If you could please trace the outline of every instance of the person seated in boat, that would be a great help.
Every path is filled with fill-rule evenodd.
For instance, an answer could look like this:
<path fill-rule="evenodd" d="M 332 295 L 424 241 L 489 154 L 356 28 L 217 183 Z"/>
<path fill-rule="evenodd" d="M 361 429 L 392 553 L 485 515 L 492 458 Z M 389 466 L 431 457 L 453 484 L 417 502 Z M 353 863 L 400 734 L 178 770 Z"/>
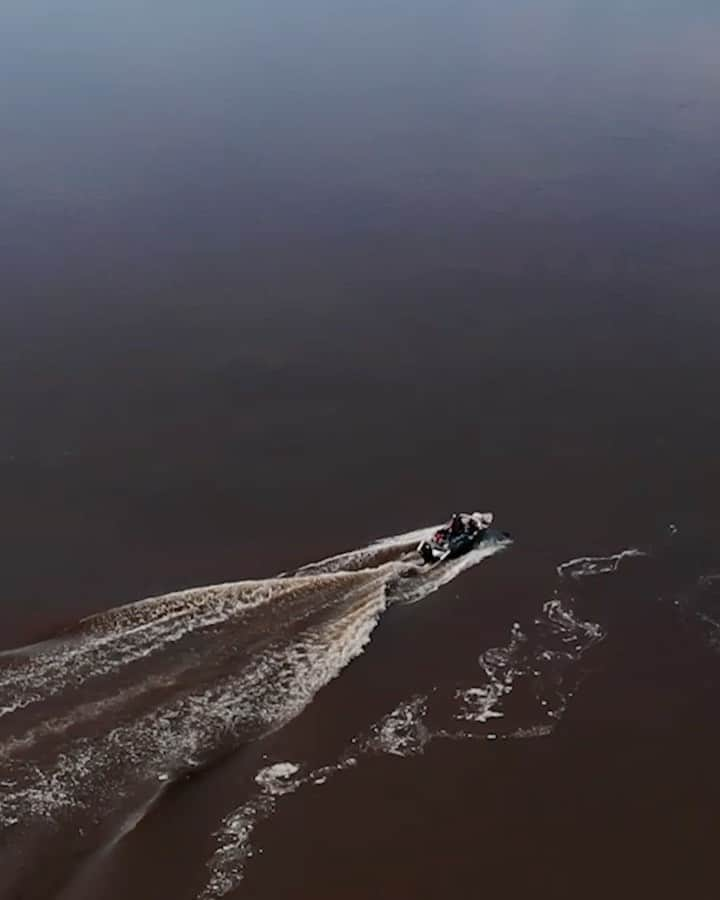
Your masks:
<path fill-rule="evenodd" d="M 435 561 L 435 559 L 431 545 L 428 541 L 424 541 L 420 546 L 420 554 L 425 564 L 432 565 Z"/>
<path fill-rule="evenodd" d="M 451 519 L 449 531 L 451 536 L 456 536 L 462 534 L 465 530 L 466 527 L 461 514 L 454 513 Z"/>
<path fill-rule="evenodd" d="M 486 526 L 482 529 L 481 528 L 475 516 L 471 515 L 467 517 L 465 524 L 465 529 L 468 534 L 473 535 L 477 534 L 479 531 L 484 530 Z"/>

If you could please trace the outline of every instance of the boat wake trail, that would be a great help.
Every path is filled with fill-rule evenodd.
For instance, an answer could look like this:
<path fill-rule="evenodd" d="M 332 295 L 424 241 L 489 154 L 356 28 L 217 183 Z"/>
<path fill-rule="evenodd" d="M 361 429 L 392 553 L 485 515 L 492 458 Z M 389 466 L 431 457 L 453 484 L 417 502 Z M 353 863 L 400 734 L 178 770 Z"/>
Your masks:
<path fill-rule="evenodd" d="M 471 683 L 437 686 L 432 692 L 408 697 L 353 740 L 332 763 L 313 768 L 286 761 L 273 763 L 260 769 L 255 776 L 255 791 L 225 817 L 215 836 L 216 848 L 208 863 L 208 879 L 197 900 L 218 900 L 236 889 L 243 879 L 248 862 L 255 853 L 254 836 L 257 826 L 274 814 L 281 799 L 307 786 L 323 784 L 335 775 L 355 768 L 364 757 L 382 754 L 403 758 L 423 753 L 428 744 L 437 740 L 493 740 L 538 738 L 550 735 L 562 718 L 584 675 L 578 664 L 588 650 L 607 636 L 602 626 L 579 616 L 574 591 L 580 580 L 602 574 L 615 574 L 625 559 L 645 555 L 636 550 L 626 550 L 609 557 L 583 557 L 557 566 L 558 581 L 550 599 L 541 604 L 537 617 L 527 623 L 512 623 L 506 644 L 481 651 Z"/>
<path fill-rule="evenodd" d="M 276 729 L 298 714 L 367 644 L 381 614 L 391 602 L 415 602 L 510 543 L 501 533 L 490 534 L 471 553 L 436 567 L 422 569 L 414 552 L 417 541 L 433 528 L 381 540 L 369 546 L 270 579 L 238 582 L 188 590 L 146 600 L 85 619 L 68 635 L 0 656 L 0 847 L 4 897 L 23 891 L 29 896 L 47 895 L 73 875 L 66 860 L 88 853 L 117 834 L 168 785 L 182 775 Z M 52 835 L 63 833 L 63 854 L 54 853 Z M 68 848 L 68 834 L 76 835 L 74 847 Z"/>

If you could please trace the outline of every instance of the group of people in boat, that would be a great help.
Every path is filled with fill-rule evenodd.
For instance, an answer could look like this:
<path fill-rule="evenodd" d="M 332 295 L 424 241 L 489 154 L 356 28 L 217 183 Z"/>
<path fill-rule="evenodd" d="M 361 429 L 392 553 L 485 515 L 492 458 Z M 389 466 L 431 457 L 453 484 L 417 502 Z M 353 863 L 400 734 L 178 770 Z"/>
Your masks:
<path fill-rule="evenodd" d="M 448 525 L 441 528 L 433 534 L 433 541 L 439 544 L 443 544 L 452 538 L 465 533 L 473 533 L 479 530 L 479 526 L 472 516 L 464 516 L 458 513 L 454 513 Z"/>

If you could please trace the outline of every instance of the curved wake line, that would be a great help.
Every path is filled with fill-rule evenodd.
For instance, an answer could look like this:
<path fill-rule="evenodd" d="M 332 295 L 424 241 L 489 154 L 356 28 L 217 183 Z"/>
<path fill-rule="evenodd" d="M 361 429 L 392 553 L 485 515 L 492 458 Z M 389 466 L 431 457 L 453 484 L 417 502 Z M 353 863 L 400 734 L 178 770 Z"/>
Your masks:
<path fill-rule="evenodd" d="M 490 741 L 544 737 L 552 733 L 574 695 L 581 677 L 576 665 L 589 649 L 606 637 L 601 625 L 579 617 L 573 598 L 559 586 L 531 623 L 513 623 L 506 645 L 485 649 L 476 660 L 480 671 L 470 686 L 436 687 L 428 695 L 416 695 L 406 699 L 350 742 L 334 763 L 310 769 L 291 761 L 272 763 L 259 770 L 255 777 L 256 789 L 223 818 L 215 835 L 215 850 L 207 862 L 207 880 L 196 900 L 219 900 L 238 888 L 255 851 L 254 834 L 258 825 L 273 815 L 282 798 L 310 785 L 322 785 L 337 774 L 353 768 L 368 755 L 386 754 L 397 758 L 419 755 L 434 740 L 475 740 Z M 513 694 L 524 689 L 526 697 L 513 711 Z"/>
<path fill-rule="evenodd" d="M 637 548 L 629 548 L 612 555 L 604 557 L 578 557 L 558 565 L 556 570 L 558 575 L 576 579 L 601 574 L 607 574 L 616 572 L 623 560 L 630 558 L 645 557 L 647 553 Z"/>

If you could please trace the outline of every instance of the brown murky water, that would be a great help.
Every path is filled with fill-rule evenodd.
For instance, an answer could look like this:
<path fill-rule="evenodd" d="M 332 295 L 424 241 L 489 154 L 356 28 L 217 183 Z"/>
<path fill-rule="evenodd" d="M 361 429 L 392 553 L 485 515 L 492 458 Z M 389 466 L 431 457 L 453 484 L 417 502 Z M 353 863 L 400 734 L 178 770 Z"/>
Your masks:
<path fill-rule="evenodd" d="M 44 3 L 33 0 L 2 12 L 3 141 L 0 488 L 3 506 L 0 689 L 0 898 L 334 898 L 472 896 L 712 896 L 714 883 L 720 671 L 719 360 L 720 14 L 709 4 L 525 2 L 241 5 Z M 411 532 L 458 509 L 492 509 L 515 543 L 426 586 L 414 603 L 384 592 L 405 542 L 391 537 L 367 555 L 370 540 Z M 263 579 L 354 547 L 345 563 L 367 569 L 278 594 Z M 201 591 L 110 614 L 113 607 L 189 587 L 221 583 L 228 592 Z"/>

